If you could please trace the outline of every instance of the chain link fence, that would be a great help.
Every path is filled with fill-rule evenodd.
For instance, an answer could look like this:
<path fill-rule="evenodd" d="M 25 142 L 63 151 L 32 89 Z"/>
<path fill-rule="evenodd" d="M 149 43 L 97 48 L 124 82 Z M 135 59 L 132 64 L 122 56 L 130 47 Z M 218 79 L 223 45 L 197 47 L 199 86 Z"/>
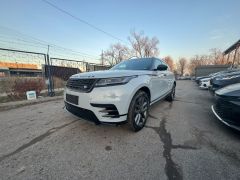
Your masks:
<path fill-rule="evenodd" d="M 32 90 L 36 90 L 39 96 L 53 96 L 57 94 L 61 94 L 68 78 L 73 74 L 87 72 L 92 71 L 105 70 L 111 67 L 107 66 L 91 63 L 85 61 L 62 58 L 49 57 L 49 55 L 42 53 L 26 51 L 12 49 L 8 49 L 0 48 L 0 102 L 25 98 L 25 91 Z"/>

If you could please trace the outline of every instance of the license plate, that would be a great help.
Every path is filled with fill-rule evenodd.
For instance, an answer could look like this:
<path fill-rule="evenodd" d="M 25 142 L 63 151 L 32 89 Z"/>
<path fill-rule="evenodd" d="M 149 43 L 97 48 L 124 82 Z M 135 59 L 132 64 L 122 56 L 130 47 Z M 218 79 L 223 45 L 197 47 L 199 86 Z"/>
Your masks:
<path fill-rule="evenodd" d="M 79 100 L 78 96 L 67 94 L 66 95 L 66 101 L 73 104 L 78 105 L 78 98 Z"/>

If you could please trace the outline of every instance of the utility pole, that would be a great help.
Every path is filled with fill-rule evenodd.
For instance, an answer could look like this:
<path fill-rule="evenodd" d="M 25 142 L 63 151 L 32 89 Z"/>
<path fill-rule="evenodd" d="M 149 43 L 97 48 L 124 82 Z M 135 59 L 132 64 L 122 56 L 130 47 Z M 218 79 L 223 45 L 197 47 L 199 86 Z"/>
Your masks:
<path fill-rule="evenodd" d="M 237 64 L 239 68 L 240 62 L 240 52 L 238 52 L 238 64 Z"/>
<path fill-rule="evenodd" d="M 55 95 L 54 91 L 53 82 L 52 74 L 51 70 L 52 66 L 52 63 L 50 63 L 49 53 L 49 49 L 50 47 L 48 44 L 47 57 L 47 63 L 48 77 L 48 95 L 51 97 Z"/>
<path fill-rule="evenodd" d="M 237 44 L 234 54 L 234 58 L 232 63 L 232 67 L 233 69 L 234 65 L 237 55 L 238 50 L 240 46 L 240 45 Z"/>
<path fill-rule="evenodd" d="M 102 51 L 101 56 L 101 65 L 104 65 L 103 53 L 103 49 Z"/>

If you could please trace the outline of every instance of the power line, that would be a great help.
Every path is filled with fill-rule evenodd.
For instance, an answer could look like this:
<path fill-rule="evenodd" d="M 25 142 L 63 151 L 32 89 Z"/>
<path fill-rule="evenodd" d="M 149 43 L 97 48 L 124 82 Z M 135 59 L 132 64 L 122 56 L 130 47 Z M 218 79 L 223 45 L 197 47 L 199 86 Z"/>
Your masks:
<path fill-rule="evenodd" d="M 100 58 L 99 57 L 85 53 L 76 51 L 74 50 L 62 47 L 51 44 L 50 45 L 50 46 L 56 48 L 67 51 L 71 52 L 73 54 L 78 54 L 84 56 L 92 57 L 96 58 Z"/>
<path fill-rule="evenodd" d="M 10 40 L 11 41 L 2 40 L 0 37 L 0 42 L 3 42 L 8 43 L 13 45 L 16 44 L 21 45 L 34 47 L 41 48 L 46 48 L 46 46 L 42 46 L 30 44 L 19 42 L 12 41 Z"/>
<path fill-rule="evenodd" d="M 46 47 L 46 46 L 45 42 L 44 44 L 39 42 L 34 41 L 30 41 L 23 39 L 22 39 L 18 37 L 17 37 L 12 40 L 15 40 L 20 41 L 32 44 L 38 44 L 42 46 Z M 7 39 L 8 40 L 14 38 L 12 36 L 8 35 L 2 35 L 1 33 L 0 38 Z"/>
<path fill-rule="evenodd" d="M 71 17 L 80 22 L 85 24 L 94 29 L 105 34 L 106 35 L 115 39 L 124 43 L 126 43 L 125 41 L 115 36 L 110 33 L 105 31 L 106 30 L 103 30 L 100 28 L 88 22 L 87 21 L 80 18 L 61 8 L 54 4 L 46 0 L 41 0 L 45 3 L 56 9 L 61 12 Z"/>
<path fill-rule="evenodd" d="M 67 48 L 57 45 L 53 44 L 48 42 L 34 37 L 29 35 L 24 34 L 14 29 L 8 28 L 9 27 L 0 26 L 2 28 L 10 30 L 16 33 L 18 33 L 18 37 L 19 35 L 20 34 L 25 37 L 27 37 L 36 41 L 37 41 L 36 43 L 38 42 L 39 44 L 47 46 L 50 45 L 52 47 L 60 49 L 67 51 L 72 51 L 70 52 L 76 53 L 83 56 L 88 56 L 93 58 L 93 57 L 97 59 L 98 57 L 99 59 L 99 57 L 92 55 L 90 55 L 90 54 L 77 51 Z M 42 43 L 39 43 L 40 42 Z"/>
<path fill-rule="evenodd" d="M 10 40 L 5 40 L 5 37 L 4 37 L 0 35 L 0 42 L 2 42 L 10 44 L 14 46 L 15 45 L 29 46 L 31 47 L 44 48 L 46 51 L 47 47 L 48 46 L 42 45 L 38 45 L 35 43 L 31 43 L 27 41 L 19 42 L 17 42 L 12 40 L 8 41 Z M 87 54 L 85 55 L 86 54 L 83 55 L 76 52 L 68 51 L 65 49 L 61 48 L 57 48 L 53 47 L 52 51 L 51 49 L 51 54 L 56 54 L 55 51 L 63 53 L 64 50 L 64 56 L 68 56 L 66 54 L 74 56 L 83 56 L 81 57 L 85 58 L 83 57 L 92 58 L 94 57 L 95 60 L 96 57 L 88 55 Z M 27 42 L 29 43 L 24 43 Z"/>

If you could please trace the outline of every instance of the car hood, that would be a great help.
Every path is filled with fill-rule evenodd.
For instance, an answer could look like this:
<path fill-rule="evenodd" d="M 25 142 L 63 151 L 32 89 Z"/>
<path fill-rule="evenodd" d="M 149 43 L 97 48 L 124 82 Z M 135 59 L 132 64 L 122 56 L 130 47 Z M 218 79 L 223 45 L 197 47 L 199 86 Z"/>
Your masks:
<path fill-rule="evenodd" d="M 216 76 L 213 77 L 219 79 L 229 76 L 240 75 L 240 70 L 235 70 L 233 71 L 222 73 Z"/>
<path fill-rule="evenodd" d="M 220 89 L 215 92 L 217 94 L 215 95 L 222 96 L 235 97 L 239 99 L 240 97 L 240 83 L 235 83 L 237 84 L 233 84 Z"/>
<path fill-rule="evenodd" d="M 209 77 L 207 78 L 200 79 L 200 81 L 210 81 L 211 78 Z"/>
<path fill-rule="evenodd" d="M 84 79 L 97 78 L 103 78 L 118 77 L 129 76 L 140 75 L 144 75 L 151 74 L 155 71 L 139 70 L 106 70 L 102 71 L 97 71 L 81 73 L 73 75 L 69 78 L 80 78 Z"/>
<path fill-rule="evenodd" d="M 210 77 L 208 76 L 199 76 L 201 77 L 196 77 L 196 80 L 199 80 Z"/>
<path fill-rule="evenodd" d="M 224 74 L 214 77 L 215 78 L 212 78 L 211 82 L 216 85 L 218 85 L 222 87 L 232 84 L 240 83 L 240 71 L 235 71 L 237 72 Z M 227 79 L 227 77 L 232 77 L 230 76 L 235 76 L 235 77 Z"/>

